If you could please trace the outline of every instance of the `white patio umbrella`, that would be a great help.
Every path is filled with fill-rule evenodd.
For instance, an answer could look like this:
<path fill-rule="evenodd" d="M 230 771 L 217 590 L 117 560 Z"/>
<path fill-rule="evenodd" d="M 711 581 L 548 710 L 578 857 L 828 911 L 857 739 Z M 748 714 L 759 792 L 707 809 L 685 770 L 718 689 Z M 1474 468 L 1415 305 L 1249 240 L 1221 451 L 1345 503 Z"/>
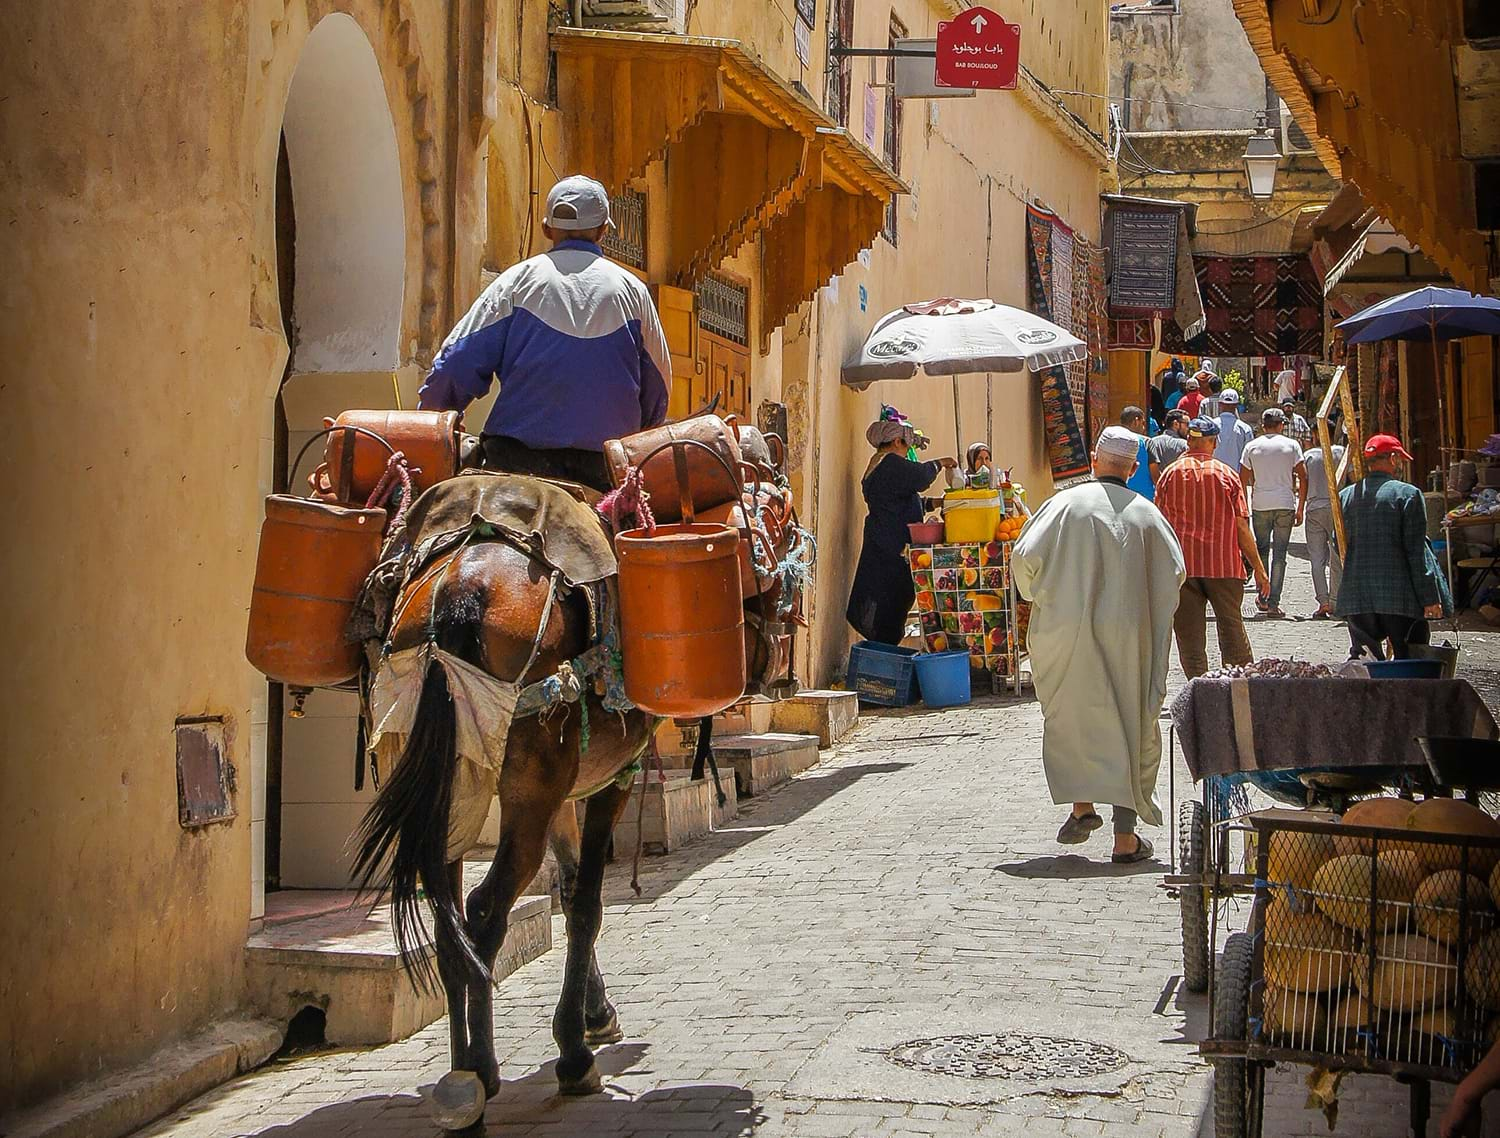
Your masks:
<path fill-rule="evenodd" d="M 984 299 L 967 300 L 944 298 L 904 306 L 881 317 L 857 353 L 841 369 L 841 382 L 862 391 L 875 381 L 909 379 L 921 373 L 931 376 L 952 376 L 958 446 L 962 450 L 957 379 L 960 374 L 1035 372 L 1088 357 L 1088 345 L 1065 329 L 1031 313 Z"/>

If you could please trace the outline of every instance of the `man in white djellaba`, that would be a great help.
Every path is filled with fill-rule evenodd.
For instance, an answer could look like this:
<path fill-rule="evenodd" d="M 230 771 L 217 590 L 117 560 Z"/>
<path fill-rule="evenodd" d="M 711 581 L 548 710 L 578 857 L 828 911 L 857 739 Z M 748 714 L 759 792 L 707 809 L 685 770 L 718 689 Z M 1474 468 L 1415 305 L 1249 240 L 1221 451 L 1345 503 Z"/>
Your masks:
<path fill-rule="evenodd" d="M 1154 792 L 1163 751 L 1157 722 L 1165 697 L 1174 616 L 1186 570 L 1177 536 L 1154 505 L 1125 486 L 1135 467 L 1139 439 L 1125 428 L 1110 426 L 1101 434 L 1092 457 L 1096 480 L 1061 490 L 1043 504 L 1023 529 L 1013 550 L 1012 568 L 1019 593 L 1034 605 L 1027 639 L 1035 686 L 1044 713 L 1043 762 L 1053 802 L 1072 806 L 1056 838 L 1063 844 L 1081 844 L 1104 823 L 1094 803 L 1113 806 L 1113 863 L 1141 862 L 1153 856 L 1153 845 L 1135 832 L 1138 819 L 1156 827 L 1162 823 Z"/>

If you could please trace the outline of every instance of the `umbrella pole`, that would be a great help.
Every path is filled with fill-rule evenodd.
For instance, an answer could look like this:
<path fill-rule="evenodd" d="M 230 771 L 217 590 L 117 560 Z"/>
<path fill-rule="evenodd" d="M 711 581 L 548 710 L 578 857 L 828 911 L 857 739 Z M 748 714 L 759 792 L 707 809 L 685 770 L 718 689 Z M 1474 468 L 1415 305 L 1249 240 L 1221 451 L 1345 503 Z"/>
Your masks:
<path fill-rule="evenodd" d="M 1439 417 L 1438 431 L 1439 435 L 1439 465 L 1446 485 L 1449 448 L 1447 443 L 1448 433 L 1448 424 L 1446 414 L 1445 385 L 1444 371 L 1438 346 L 1435 315 L 1430 312 L 1429 319 L 1430 339 L 1433 358 L 1438 413 Z M 1420 477 L 1419 472 L 1414 472 L 1414 481 Z"/>
<path fill-rule="evenodd" d="M 960 413 L 960 399 L 958 378 L 955 374 L 952 378 L 952 384 L 955 424 L 955 450 L 954 456 L 957 460 L 964 452 L 962 440 Z"/>

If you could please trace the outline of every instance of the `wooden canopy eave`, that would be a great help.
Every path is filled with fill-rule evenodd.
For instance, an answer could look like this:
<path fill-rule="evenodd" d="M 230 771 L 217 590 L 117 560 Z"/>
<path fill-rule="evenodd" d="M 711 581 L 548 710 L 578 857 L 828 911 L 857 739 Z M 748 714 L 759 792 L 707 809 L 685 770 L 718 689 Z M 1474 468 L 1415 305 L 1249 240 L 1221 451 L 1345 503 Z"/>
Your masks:
<path fill-rule="evenodd" d="M 643 175 L 652 163 L 668 157 L 667 189 L 671 227 L 666 278 L 686 288 L 758 233 L 766 243 L 761 333 L 767 335 L 822 283 L 841 270 L 878 235 L 889 198 L 909 191 L 889 167 L 735 40 L 560 29 L 553 33 L 570 168 L 597 178 L 614 193 Z"/>
<path fill-rule="evenodd" d="M 1393 0 L 1387 14 L 1359 19 L 1357 6 L 1329 6 L 1328 18 L 1309 18 L 1304 5 L 1284 0 L 1233 0 L 1235 10 L 1269 78 L 1333 175 L 1359 187 L 1367 201 L 1446 270 L 1457 283 L 1478 291 L 1485 288 L 1487 256 L 1483 235 L 1474 228 L 1470 174 L 1461 152 L 1451 49 L 1458 34 L 1455 5 L 1423 0 Z M 1411 82 L 1414 73 L 1427 77 L 1425 86 Z"/>

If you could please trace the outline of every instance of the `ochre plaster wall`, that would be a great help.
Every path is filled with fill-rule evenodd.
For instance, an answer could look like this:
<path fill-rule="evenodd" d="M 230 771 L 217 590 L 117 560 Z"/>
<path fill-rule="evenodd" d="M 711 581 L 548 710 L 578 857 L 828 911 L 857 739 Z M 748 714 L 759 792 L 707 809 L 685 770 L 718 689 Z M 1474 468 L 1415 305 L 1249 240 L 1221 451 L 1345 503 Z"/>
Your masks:
<path fill-rule="evenodd" d="M 867 259 L 849 266 L 815 301 L 815 347 L 811 356 L 809 409 L 801 501 L 816 521 L 820 561 L 806 679 L 820 684 L 839 679 L 853 635 L 842 616 L 859 551 L 865 510 L 858 486 L 869 455 L 863 432 L 885 401 L 898 406 L 934 440 L 928 457 L 954 454 L 987 434 L 986 378 L 959 377 L 961 436 L 955 437 L 952 381 L 924 379 L 877 384 L 860 393 L 840 384 L 839 369 L 881 315 L 907 302 L 939 296 L 984 297 L 1018 307 L 1028 306 L 1025 202 L 1042 201 L 1092 242 L 1099 239 L 1100 160 L 1042 121 L 1014 92 L 983 92 L 969 100 L 907 101 L 904 110 L 901 174 L 913 191 L 898 202 L 898 245 L 877 237 Z M 1030 373 L 991 377 L 995 459 L 1027 486 L 1033 506 L 1051 491 L 1042 429 L 1039 386 Z M 1097 54 L 1097 67 L 1080 58 L 1059 75 L 1094 75 L 1103 83 L 1105 39 L 1102 11 L 1090 4 L 1048 6 L 1048 36 L 1035 34 L 1041 22 L 1021 3 L 997 8 L 1023 24 L 1023 60 L 1042 74 L 1055 41 Z M 885 44 L 890 9 L 883 4 L 858 5 L 854 39 L 862 45 Z M 910 0 L 893 7 L 914 37 L 935 35 L 939 15 L 934 6 Z M 869 74 L 856 62 L 854 108 L 855 130 L 862 120 L 863 87 Z M 1073 10 L 1079 25 L 1066 22 Z"/>
<path fill-rule="evenodd" d="M 9 380 L 1 386 L 6 437 L 0 522 L 10 536 L 0 628 L 8 645 L 0 675 L 12 705 L 0 726 L 0 862 L 7 885 L 0 937 L 0 1113 L 131 1061 L 241 1003 L 243 943 L 253 911 L 252 817 L 265 809 L 253 776 L 257 680 L 242 656 L 262 494 L 269 480 L 272 399 L 287 356 L 277 299 L 273 189 L 280 118 L 301 45 L 322 16 L 339 9 L 357 19 L 378 60 L 399 147 L 407 263 L 397 353 L 411 359 L 451 279 L 439 233 L 423 218 L 422 195 L 441 178 L 448 18 L 437 1 L 207 0 L 188 11 L 164 0 L 125 6 L 94 0 L 58 0 L 11 9 L 0 57 L 8 95 L 0 104 L 4 277 L 0 293 Z M 183 715 L 224 716 L 238 779 L 235 820 L 193 832 L 178 826 L 172 725 Z"/>

